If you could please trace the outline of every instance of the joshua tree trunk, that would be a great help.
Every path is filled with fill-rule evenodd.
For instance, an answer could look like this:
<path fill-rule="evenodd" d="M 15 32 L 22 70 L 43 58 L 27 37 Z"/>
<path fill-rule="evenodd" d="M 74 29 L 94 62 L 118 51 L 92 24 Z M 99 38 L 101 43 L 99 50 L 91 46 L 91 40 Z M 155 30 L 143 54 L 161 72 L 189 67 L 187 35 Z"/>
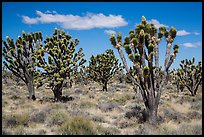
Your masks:
<path fill-rule="evenodd" d="M 103 80 L 102 82 L 103 86 L 103 92 L 104 90 L 107 91 L 107 81 Z"/>
<path fill-rule="evenodd" d="M 57 89 L 53 91 L 54 95 L 54 100 L 57 102 L 61 100 L 62 94 L 62 90 L 57 90 Z"/>
<path fill-rule="evenodd" d="M 27 84 L 28 89 L 29 93 L 29 99 L 31 99 L 36 100 L 35 93 L 34 86 L 32 81 L 29 81 Z"/>
<path fill-rule="evenodd" d="M 195 87 L 193 86 L 190 90 L 192 96 L 195 96 L 196 94 Z"/>
<path fill-rule="evenodd" d="M 153 106 L 147 110 L 148 115 L 147 120 L 150 124 L 154 125 L 157 124 L 157 107 L 155 106 Z"/>
<path fill-rule="evenodd" d="M 177 92 L 178 93 L 179 93 L 179 89 L 180 87 L 178 82 L 176 82 Z"/>
<path fill-rule="evenodd" d="M 57 85 L 56 85 L 53 90 L 54 96 L 54 101 L 59 102 L 57 101 L 61 101 L 62 93 L 62 83 Z"/>
<path fill-rule="evenodd" d="M 194 96 L 197 94 L 193 91 L 191 91 L 191 95 Z"/>

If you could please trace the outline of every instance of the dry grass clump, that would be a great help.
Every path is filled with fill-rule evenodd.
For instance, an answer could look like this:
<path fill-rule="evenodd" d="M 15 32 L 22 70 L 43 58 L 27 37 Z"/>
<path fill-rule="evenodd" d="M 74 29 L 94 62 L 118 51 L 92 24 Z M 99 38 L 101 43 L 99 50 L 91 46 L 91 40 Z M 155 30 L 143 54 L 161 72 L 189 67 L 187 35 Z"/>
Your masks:
<path fill-rule="evenodd" d="M 172 121 L 166 122 L 160 125 L 159 126 L 157 130 L 157 134 L 162 135 L 201 135 L 202 133 L 202 123 L 198 121 L 193 120 L 190 122 L 184 122 L 180 124 L 176 124 L 178 123 Z"/>
<path fill-rule="evenodd" d="M 94 124 L 90 120 L 83 117 L 75 117 L 73 118 L 68 120 L 58 128 L 58 133 L 61 135 L 93 135 L 97 134 L 95 128 L 94 129 Z"/>
<path fill-rule="evenodd" d="M 88 108 L 94 107 L 96 104 L 94 102 L 88 101 L 81 101 L 79 104 L 79 108 L 83 109 Z"/>
<path fill-rule="evenodd" d="M 47 125 L 51 127 L 57 125 L 61 125 L 66 121 L 68 121 L 68 114 L 62 111 L 56 111 L 52 112 L 49 116 L 48 114 L 48 118 L 47 123 L 48 121 Z"/>
<path fill-rule="evenodd" d="M 39 111 L 34 111 L 30 116 L 30 121 L 33 122 L 40 123 L 44 123 L 47 117 L 47 113 L 44 111 L 37 110 Z"/>
<path fill-rule="evenodd" d="M 19 126 L 14 129 L 14 133 L 12 134 L 17 135 L 28 135 L 32 133 L 30 133 L 27 131 L 26 131 L 24 126 Z"/>
<path fill-rule="evenodd" d="M 115 127 L 109 127 L 97 126 L 96 131 L 97 129 L 97 135 L 119 135 L 120 134 L 120 130 Z"/>
<path fill-rule="evenodd" d="M 115 97 L 111 99 L 110 102 L 115 102 L 119 104 L 120 105 L 124 106 L 126 103 L 134 98 L 134 95 L 126 94 L 120 94 L 116 96 L 113 96 Z"/>
<path fill-rule="evenodd" d="M 97 115 L 93 115 L 91 118 L 93 121 L 102 123 L 107 121 L 105 119 L 103 116 Z"/>
<path fill-rule="evenodd" d="M 29 114 L 28 112 L 14 113 L 11 112 L 11 113 L 4 114 L 2 118 L 3 118 L 3 123 L 4 123 L 6 127 L 10 127 L 11 128 L 15 127 L 19 125 L 26 126 L 28 126 L 29 118 Z"/>

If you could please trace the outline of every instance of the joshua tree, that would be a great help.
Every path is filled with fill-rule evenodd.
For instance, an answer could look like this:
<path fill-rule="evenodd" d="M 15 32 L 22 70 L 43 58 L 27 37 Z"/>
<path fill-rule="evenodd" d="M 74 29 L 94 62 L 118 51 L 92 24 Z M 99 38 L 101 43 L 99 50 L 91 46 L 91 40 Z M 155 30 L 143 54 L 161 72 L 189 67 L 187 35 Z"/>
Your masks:
<path fill-rule="evenodd" d="M 3 64 L 2 67 L 2 83 L 3 81 L 6 85 L 7 83 L 7 79 L 9 78 L 6 66 Z"/>
<path fill-rule="evenodd" d="M 23 31 L 22 33 L 22 37 L 18 36 L 18 37 L 15 43 L 14 44 L 14 40 L 9 38 L 8 35 L 6 38 L 7 42 L 3 40 L 2 41 L 4 45 L 2 54 L 6 61 L 3 62 L 6 67 L 17 77 L 21 78 L 24 81 L 28 88 L 29 94 L 29 98 L 35 100 L 35 94 L 34 87 L 33 83 L 35 74 L 35 67 L 34 63 L 36 60 L 35 56 L 35 52 L 36 46 L 40 44 L 42 40 L 42 34 L 39 32 L 35 33 L 27 34 Z"/>
<path fill-rule="evenodd" d="M 191 93 L 192 96 L 195 96 L 199 86 L 201 84 L 202 78 L 202 66 L 201 61 L 197 63 L 199 64 L 197 65 L 194 64 L 195 60 L 194 56 L 192 60 L 190 60 L 186 59 L 181 61 L 180 65 L 181 69 L 178 70 L 177 74 L 181 83 L 184 84 Z"/>
<path fill-rule="evenodd" d="M 118 71 L 115 75 L 117 79 L 118 81 L 119 79 L 119 83 L 123 83 L 125 74 L 124 75 L 124 70 L 120 70 L 122 71 Z"/>
<path fill-rule="evenodd" d="M 98 54 L 98 55 L 94 57 L 93 55 L 91 56 L 88 68 L 87 67 L 89 77 L 93 80 L 97 82 L 102 83 L 103 87 L 102 91 L 106 90 L 107 92 L 107 84 L 110 79 L 114 76 L 116 72 L 120 71 L 122 68 L 121 64 L 122 63 L 118 64 L 118 60 L 115 56 L 113 50 L 108 49 L 108 50 L 104 51 L 106 52 L 102 54 Z"/>
<path fill-rule="evenodd" d="M 86 72 L 86 67 L 84 66 L 82 66 L 79 71 L 78 69 L 73 76 L 74 78 L 75 84 L 79 84 L 86 85 L 88 84 L 88 74 Z"/>
<path fill-rule="evenodd" d="M 184 82 L 184 80 L 180 79 L 177 73 L 179 72 L 179 69 L 176 70 L 174 69 L 170 71 L 170 81 L 171 83 L 176 85 L 177 89 L 177 93 L 179 93 L 180 90 L 182 92 L 183 91 L 185 87 Z"/>
<path fill-rule="evenodd" d="M 170 51 L 177 32 L 175 28 L 171 27 L 169 31 L 164 26 L 159 28 L 159 32 L 157 34 L 157 29 L 154 24 L 148 24 L 144 16 L 143 15 L 142 21 L 135 29 L 135 31 L 131 30 L 130 29 L 129 36 L 124 38 L 124 42 L 122 42 L 122 36 L 119 32 L 116 39 L 113 33 L 110 37 L 111 44 L 118 50 L 120 57 L 123 63 L 128 74 L 135 86 L 139 86 L 139 88 L 143 98 L 144 104 L 146 108 L 148 116 L 147 119 L 150 124 L 157 124 L 157 113 L 160 97 L 162 92 L 162 88 L 167 81 L 167 75 L 168 70 L 176 56 L 179 47 L 178 45 L 174 45 L 172 53 L 170 55 Z M 159 65 L 159 50 L 158 46 L 164 35 L 167 43 L 166 50 L 165 60 L 164 67 L 164 71 L 160 70 Z M 133 75 L 130 71 L 123 53 L 122 47 L 124 47 L 129 59 L 134 64 L 132 68 L 136 71 L 136 75 Z"/>
<path fill-rule="evenodd" d="M 85 63 L 87 61 L 83 58 L 84 54 L 82 52 L 82 48 L 80 48 L 77 53 L 75 50 L 76 46 L 80 43 L 78 39 L 73 40 L 70 35 L 65 33 L 64 30 L 60 31 L 59 29 L 55 28 L 54 32 L 52 37 L 47 37 L 44 41 L 45 45 L 43 48 L 41 45 L 37 47 L 37 51 L 36 53 L 38 61 L 36 64 L 37 66 L 43 68 L 42 72 L 38 71 L 39 72 L 41 76 L 39 80 L 35 81 L 37 85 L 41 85 L 47 82 L 54 94 L 54 100 L 56 101 L 60 101 L 62 96 L 62 89 L 65 83 L 65 79 L 70 78 L 74 71 L 79 67 Z M 48 58 L 46 58 L 45 54 L 48 54 Z M 47 61 L 44 59 L 48 59 Z"/>

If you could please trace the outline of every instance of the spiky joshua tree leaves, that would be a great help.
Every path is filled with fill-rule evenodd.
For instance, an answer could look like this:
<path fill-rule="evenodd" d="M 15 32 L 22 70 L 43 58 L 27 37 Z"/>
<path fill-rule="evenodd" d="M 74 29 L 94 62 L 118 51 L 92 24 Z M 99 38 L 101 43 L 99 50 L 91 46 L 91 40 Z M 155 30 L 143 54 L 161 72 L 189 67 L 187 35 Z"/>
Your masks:
<path fill-rule="evenodd" d="M 171 48 L 177 32 L 175 28 L 171 27 L 169 31 L 164 26 L 159 28 L 159 30 L 157 33 L 157 29 L 154 24 L 148 24 L 144 16 L 143 16 L 140 24 L 136 26 L 135 30 L 130 30 L 129 36 L 125 37 L 122 43 L 122 36 L 119 32 L 116 38 L 113 33 L 110 37 L 110 42 L 118 51 L 121 59 L 129 76 L 134 84 L 134 85 L 139 86 L 139 88 L 143 98 L 144 104 L 146 108 L 148 116 L 148 120 L 150 124 L 157 124 L 157 113 L 160 97 L 162 92 L 162 88 L 164 84 L 167 80 L 167 74 L 168 70 L 176 56 L 179 47 L 178 44 L 174 45 L 172 53 L 170 53 Z M 159 63 L 159 50 L 158 46 L 164 36 L 167 43 L 164 67 L 164 71 L 160 70 Z M 130 60 L 134 64 L 132 68 L 137 72 L 133 75 L 130 71 L 123 53 L 122 48 L 124 48 Z"/>
<path fill-rule="evenodd" d="M 40 44 L 42 40 L 42 36 L 41 32 L 32 33 L 30 34 L 26 34 L 23 30 L 22 35 L 23 36 L 18 36 L 18 37 L 15 43 L 14 40 L 9 38 L 7 35 L 6 40 L 7 41 L 2 40 L 2 41 L 4 45 L 2 54 L 6 61 L 3 62 L 6 67 L 16 76 L 22 79 L 26 84 L 28 88 L 29 94 L 29 98 L 34 100 L 36 99 L 35 96 L 34 84 L 33 84 L 35 73 L 35 67 L 34 63 L 36 60 L 35 56 L 35 52 L 36 46 Z"/>
<path fill-rule="evenodd" d="M 79 49 L 78 52 L 75 52 L 76 47 L 79 43 L 79 42 L 78 38 L 73 40 L 69 34 L 66 34 L 64 30 L 60 31 L 59 29 L 55 28 L 53 35 L 51 37 L 47 37 L 44 41 L 45 44 L 44 47 L 40 46 L 37 47 L 37 50 L 36 54 L 38 61 L 36 64 L 39 67 L 43 69 L 42 72 L 39 72 L 41 76 L 39 80 L 34 82 L 38 85 L 45 84 L 43 83 L 47 82 L 54 94 L 54 100 L 59 102 L 62 98 L 62 89 L 64 85 L 64 82 L 66 78 L 70 78 L 72 73 L 79 67 L 85 63 L 87 61 L 83 58 L 84 54 L 82 52 L 82 48 Z M 48 57 L 46 58 L 45 54 L 46 55 L 47 53 Z"/>
<path fill-rule="evenodd" d="M 98 56 L 94 56 L 92 55 L 90 59 L 89 66 L 87 68 L 89 78 L 90 78 L 95 81 L 101 83 L 103 86 L 103 91 L 106 90 L 107 92 L 107 84 L 110 79 L 116 74 L 116 72 L 120 71 L 122 69 L 121 62 L 119 65 L 118 60 L 115 56 L 113 50 L 109 49 L 104 52 L 106 53 L 101 54 L 96 55 Z"/>
<path fill-rule="evenodd" d="M 185 85 L 190 92 L 192 96 L 195 96 L 199 86 L 201 84 L 202 80 L 202 64 L 200 60 L 198 63 L 198 65 L 193 64 L 195 63 L 195 58 L 194 58 L 191 60 L 186 59 L 181 61 L 180 66 L 181 68 L 177 71 L 177 75 L 181 83 Z"/>

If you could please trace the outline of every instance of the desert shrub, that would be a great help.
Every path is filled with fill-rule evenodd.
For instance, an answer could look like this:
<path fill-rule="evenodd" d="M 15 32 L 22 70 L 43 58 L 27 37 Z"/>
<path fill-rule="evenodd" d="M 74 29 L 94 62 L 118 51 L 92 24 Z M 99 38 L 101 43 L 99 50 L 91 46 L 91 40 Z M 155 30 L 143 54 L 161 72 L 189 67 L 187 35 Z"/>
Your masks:
<path fill-rule="evenodd" d="M 5 116 L 4 117 L 4 121 L 6 126 L 10 127 L 14 127 L 18 125 L 27 126 L 29 121 L 29 114 L 25 112 L 24 113 L 14 114 L 9 114 Z"/>
<path fill-rule="evenodd" d="M 189 119 L 202 119 L 202 114 L 201 114 L 196 111 L 191 111 L 193 112 L 188 112 L 187 117 L 188 115 Z"/>
<path fill-rule="evenodd" d="M 94 126 L 92 122 L 90 120 L 86 119 L 83 117 L 75 117 L 72 119 L 68 120 L 63 124 L 59 127 L 58 132 L 61 135 L 92 135 L 96 134 L 96 131 L 94 130 Z"/>
<path fill-rule="evenodd" d="M 54 110 L 64 109 L 64 105 L 60 103 L 54 103 L 54 105 L 53 103 L 51 107 L 53 111 Z"/>
<path fill-rule="evenodd" d="M 80 89 L 76 89 L 74 92 L 77 94 L 82 94 L 84 91 Z"/>
<path fill-rule="evenodd" d="M 105 121 L 104 117 L 95 115 L 91 117 L 93 121 L 100 122 L 105 122 Z"/>
<path fill-rule="evenodd" d="M 23 113 L 16 114 L 17 123 L 20 125 L 22 125 L 27 126 L 29 121 L 29 113 L 25 112 L 21 112 Z"/>
<path fill-rule="evenodd" d="M 47 132 L 43 129 L 40 129 L 37 133 L 37 135 L 45 135 L 46 133 Z"/>
<path fill-rule="evenodd" d="M 80 101 L 80 106 L 79 107 L 83 109 L 84 108 L 90 108 L 94 106 L 94 104 L 92 102 L 88 101 L 82 101 L 81 103 Z"/>
<path fill-rule="evenodd" d="M 122 88 L 126 88 L 128 87 L 124 84 L 113 84 L 112 87 L 121 89 Z"/>
<path fill-rule="evenodd" d="M 164 115 L 167 117 L 171 119 L 175 119 L 176 121 L 177 117 L 177 113 L 173 110 L 171 109 L 164 109 Z"/>
<path fill-rule="evenodd" d="M 127 102 L 128 101 L 134 98 L 132 97 L 134 96 L 127 94 L 126 95 L 118 96 L 118 97 L 113 99 L 113 100 L 110 101 L 112 102 L 116 102 L 120 104 L 121 105 L 125 105 Z"/>
<path fill-rule="evenodd" d="M 139 123 L 141 122 L 145 122 L 146 120 L 147 115 L 145 110 L 143 109 L 139 106 L 136 106 L 132 108 L 132 110 L 125 113 L 125 117 L 129 118 L 130 119 L 132 117 L 136 117 L 137 118 Z"/>
<path fill-rule="evenodd" d="M 68 115 L 67 114 L 63 112 L 56 111 L 52 113 L 51 114 L 49 117 L 48 122 L 48 126 L 50 126 L 50 127 L 54 125 L 62 125 L 66 120 L 67 122 Z"/>
<path fill-rule="evenodd" d="M 8 100 L 7 102 L 6 100 L 2 98 L 2 108 L 6 106 L 8 104 Z"/>
<path fill-rule="evenodd" d="M 86 117 L 90 116 L 90 113 L 86 111 L 81 110 L 83 111 L 75 109 L 74 110 L 70 110 L 68 111 L 71 116 L 82 116 Z"/>
<path fill-rule="evenodd" d="M 109 101 L 109 102 L 105 100 L 101 100 L 98 104 L 97 106 L 100 110 L 104 112 L 111 111 L 115 108 L 119 108 L 119 104 L 117 102 L 113 101 Z"/>
<path fill-rule="evenodd" d="M 127 120 L 121 120 L 118 124 L 118 126 L 122 129 L 126 128 L 133 127 L 137 124 L 136 123 L 134 120 L 129 121 Z"/>
<path fill-rule="evenodd" d="M 152 126 L 148 124 L 143 124 L 145 125 L 140 125 L 138 129 L 136 130 L 134 134 L 137 135 L 153 135 L 157 134 L 155 128 Z"/>
<path fill-rule="evenodd" d="M 23 126 L 19 126 L 15 128 L 14 134 L 17 135 L 27 135 L 26 131 Z"/>
<path fill-rule="evenodd" d="M 22 99 L 20 97 L 15 94 L 13 96 L 12 94 L 10 98 L 13 100 Z"/>
<path fill-rule="evenodd" d="M 186 124 L 187 123 L 180 125 L 178 129 L 177 127 L 176 134 L 179 135 L 201 135 L 202 133 L 202 124 L 198 124 L 194 125 Z"/>
<path fill-rule="evenodd" d="M 14 116 L 10 114 L 11 115 L 9 115 L 2 117 L 3 121 L 2 123 L 5 124 L 6 127 L 13 127 L 17 125 L 17 121 L 15 116 L 14 118 Z"/>
<path fill-rule="evenodd" d="M 12 133 L 7 129 L 3 129 L 2 127 L 2 135 L 12 135 Z"/>
<path fill-rule="evenodd" d="M 192 102 L 191 105 L 191 109 L 195 110 L 199 110 L 202 111 L 202 102 L 201 101 L 199 102 Z"/>
<path fill-rule="evenodd" d="M 30 121 L 31 121 L 39 123 L 43 123 L 45 121 L 46 117 L 46 112 L 44 111 L 36 111 L 38 112 L 33 112 L 33 113 L 30 117 Z"/>
<path fill-rule="evenodd" d="M 107 127 L 97 126 L 96 131 L 97 129 L 97 134 L 100 135 L 116 135 L 120 134 L 120 132 L 117 128 L 113 127 Z"/>

